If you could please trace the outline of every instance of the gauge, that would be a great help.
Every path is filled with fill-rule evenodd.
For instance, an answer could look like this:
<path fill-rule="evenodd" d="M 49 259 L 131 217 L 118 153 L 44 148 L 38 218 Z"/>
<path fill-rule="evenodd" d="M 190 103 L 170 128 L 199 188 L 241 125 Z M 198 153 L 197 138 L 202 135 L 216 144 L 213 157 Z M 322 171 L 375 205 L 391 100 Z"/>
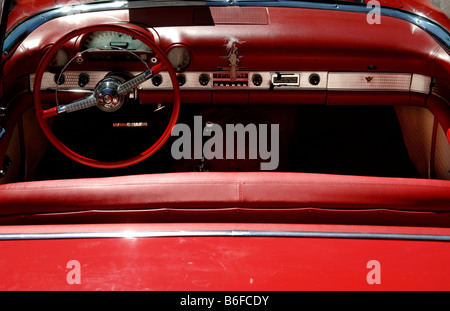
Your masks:
<path fill-rule="evenodd" d="M 134 38 L 129 35 L 118 32 L 110 31 L 97 31 L 87 35 L 82 45 L 82 50 L 89 49 L 98 48 L 104 50 L 118 50 L 122 49 L 132 51 L 138 51 L 151 52 L 151 49 L 141 41 Z"/>
<path fill-rule="evenodd" d="M 189 51 L 184 47 L 182 46 L 175 46 L 168 51 L 167 56 L 173 67 L 176 71 L 182 71 L 186 69 L 189 66 L 191 59 Z"/>
<path fill-rule="evenodd" d="M 63 49 L 59 49 L 52 58 L 52 59 L 48 65 L 49 68 L 52 69 L 60 69 L 64 67 L 66 65 L 69 60 L 69 58 L 67 54 Z"/>

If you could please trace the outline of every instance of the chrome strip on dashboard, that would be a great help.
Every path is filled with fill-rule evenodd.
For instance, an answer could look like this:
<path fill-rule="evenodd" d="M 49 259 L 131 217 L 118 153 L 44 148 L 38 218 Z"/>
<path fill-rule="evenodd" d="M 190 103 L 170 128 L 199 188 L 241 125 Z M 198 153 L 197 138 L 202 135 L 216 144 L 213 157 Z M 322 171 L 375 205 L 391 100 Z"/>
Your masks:
<path fill-rule="evenodd" d="M 329 73 L 327 90 L 374 91 L 410 91 L 411 79 L 412 79 L 411 74 L 383 73 Z"/>
<path fill-rule="evenodd" d="M 92 239 L 115 238 L 147 238 L 170 237 L 266 237 L 289 238 L 329 238 L 352 239 L 389 240 L 433 241 L 450 242 L 450 236 L 446 235 L 408 234 L 378 233 L 350 232 L 325 232 L 303 231 L 268 231 L 246 230 L 190 230 L 188 231 L 131 231 L 109 232 L 77 232 L 55 233 L 32 233 L 0 234 L 0 241 L 25 240 L 40 240 L 63 239 Z"/>
<path fill-rule="evenodd" d="M 299 86 L 291 86 L 271 87 L 271 76 L 278 73 L 265 71 L 263 72 L 248 72 L 248 86 L 214 86 L 212 82 L 214 72 L 184 72 L 186 83 L 180 87 L 183 90 L 270 90 L 297 90 L 301 91 L 312 90 L 349 91 L 386 91 L 413 92 L 425 94 L 429 94 L 431 86 L 431 77 L 418 74 L 402 73 L 358 72 L 281 72 L 284 73 L 292 73 L 300 75 L 300 82 Z M 78 89 L 78 92 L 89 92 L 93 90 L 99 81 L 109 73 L 105 71 L 71 71 L 64 73 L 65 79 L 64 84 L 58 87 L 58 91 L 65 91 L 70 92 Z M 162 82 L 157 86 L 153 85 L 151 80 L 144 82 L 140 87 L 141 90 L 172 90 L 172 84 L 168 72 L 161 72 Z M 54 74 L 46 72 L 43 77 L 41 85 L 41 90 L 54 91 L 56 86 Z M 81 74 L 88 74 L 90 77 L 90 81 L 85 87 L 81 88 L 78 85 L 78 78 Z M 210 82 L 206 85 L 201 85 L 199 81 L 200 75 L 206 75 L 210 78 Z M 252 83 L 252 77 L 259 74 L 262 78 L 262 84 L 257 86 Z M 320 82 L 316 85 L 311 84 L 309 81 L 310 76 L 315 74 L 320 77 Z M 33 91 L 34 79 L 34 73 L 30 77 L 31 92 Z M 134 76 L 139 72 L 133 72 Z"/>
<path fill-rule="evenodd" d="M 432 78 L 430 77 L 418 74 L 413 74 L 412 77 L 410 90 L 412 91 L 410 92 L 415 92 L 419 93 L 428 94 L 431 92 L 431 88 Z"/>

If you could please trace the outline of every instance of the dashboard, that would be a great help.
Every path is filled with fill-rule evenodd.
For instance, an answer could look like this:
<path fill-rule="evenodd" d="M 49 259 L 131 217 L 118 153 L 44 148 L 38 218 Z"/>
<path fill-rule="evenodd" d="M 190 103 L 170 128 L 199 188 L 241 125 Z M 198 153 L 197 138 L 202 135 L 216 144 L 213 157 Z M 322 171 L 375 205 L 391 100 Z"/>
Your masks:
<path fill-rule="evenodd" d="M 213 71 L 190 71 L 190 67 L 193 53 L 188 46 L 182 43 L 171 44 L 165 51 L 169 60 L 177 74 L 178 83 L 181 89 L 189 91 L 202 90 L 216 90 L 249 91 L 259 90 L 270 91 L 282 90 L 295 91 L 361 91 L 412 92 L 426 94 L 430 92 L 431 77 L 425 75 L 412 73 L 372 72 L 289 71 L 249 71 L 239 65 L 240 58 L 237 43 L 242 43 L 235 39 L 229 39 L 234 50 L 229 47 L 226 48 L 228 54 L 219 57 L 227 61 L 223 67 L 218 67 Z M 84 70 L 96 67 L 100 69 L 108 66 L 112 67 L 119 62 L 131 70 L 126 72 L 131 76 L 135 76 L 150 65 L 159 63 L 158 56 L 145 44 L 129 35 L 111 31 L 99 31 L 83 35 L 76 39 L 72 49 L 65 47 L 61 48 L 54 56 L 48 67 L 48 71 L 44 73 L 41 90 L 80 91 L 93 91 L 96 85 L 112 71 L 105 70 Z M 139 86 L 140 91 L 170 91 L 173 87 L 168 73 L 165 70 Z M 30 87 L 33 92 L 34 74 L 30 74 Z"/>
<path fill-rule="evenodd" d="M 207 8 L 181 8 L 168 8 L 109 11 L 108 15 L 94 14 L 81 14 L 79 22 L 86 25 L 116 21 L 123 21 L 149 36 L 164 52 L 174 68 L 181 91 L 182 103 L 300 103 L 340 103 L 341 99 L 333 100 L 334 92 L 344 93 L 349 92 L 351 96 L 364 92 L 376 92 L 372 103 L 378 101 L 379 94 L 396 92 L 401 97 L 400 104 L 410 104 L 410 94 L 429 94 L 432 79 L 446 80 L 449 65 L 447 52 L 424 31 L 414 27 L 415 36 L 411 36 L 411 24 L 394 18 L 387 18 L 383 24 L 375 27 L 358 27 L 365 23 L 365 15 L 349 12 L 339 12 L 339 25 L 323 16 L 332 13 L 324 10 L 296 10 L 285 8 L 239 7 L 239 14 L 235 15 L 236 8 L 213 7 Z M 79 36 L 66 44 L 57 52 L 44 75 L 41 87 L 43 91 L 66 91 L 90 92 L 107 75 L 113 72 L 125 72 L 132 77 L 159 62 L 158 57 L 149 47 L 131 36 L 111 31 L 98 31 Z M 47 37 L 41 38 L 38 33 L 32 33 L 13 56 L 17 62 L 38 63 L 40 58 L 62 32 L 55 32 L 58 27 L 67 32 L 74 28 L 69 17 L 62 17 L 41 26 Z M 151 103 L 170 102 L 170 92 L 173 87 L 167 72 L 162 71 L 138 87 L 142 100 Z M 12 72 L 6 72 L 11 76 L 27 76 L 29 91 L 33 91 L 34 73 L 32 68 L 21 68 Z M 434 49 L 433 62 L 422 53 Z M 31 44 L 38 39 L 40 47 Z M 388 104 L 398 103 L 398 97 Z M 373 44 L 375 38 L 381 44 Z"/>
<path fill-rule="evenodd" d="M 188 46 L 181 43 L 171 44 L 165 51 L 169 60 L 177 74 L 178 84 L 182 90 L 230 90 L 234 91 L 251 90 L 259 90 L 272 91 L 276 90 L 321 91 L 329 90 L 352 91 L 373 91 L 412 92 L 428 94 L 430 90 L 431 77 L 419 74 L 409 73 L 357 72 L 301 71 L 249 71 L 244 67 L 239 67 L 238 40 L 232 43 L 234 50 L 227 48 L 228 55 L 220 56 L 228 62 L 221 62 L 226 65 L 213 71 L 190 71 L 192 52 Z M 133 70 L 127 72 L 133 77 L 141 73 L 135 69 L 145 70 L 148 66 L 159 62 L 158 56 L 145 44 L 129 35 L 111 31 L 97 31 L 78 37 L 71 51 L 68 47 L 60 48 L 48 66 L 48 70 L 44 75 L 42 83 L 42 90 L 52 90 L 57 89 L 62 91 L 79 90 L 92 91 L 99 82 L 111 72 L 106 70 L 82 70 L 86 68 L 110 66 L 120 61 Z M 168 73 L 163 71 L 138 87 L 142 91 L 158 91 L 171 90 L 173 86 Z M 31 89 L 34 83 L 34 75 L 30 74 L 30 81 Z"/>

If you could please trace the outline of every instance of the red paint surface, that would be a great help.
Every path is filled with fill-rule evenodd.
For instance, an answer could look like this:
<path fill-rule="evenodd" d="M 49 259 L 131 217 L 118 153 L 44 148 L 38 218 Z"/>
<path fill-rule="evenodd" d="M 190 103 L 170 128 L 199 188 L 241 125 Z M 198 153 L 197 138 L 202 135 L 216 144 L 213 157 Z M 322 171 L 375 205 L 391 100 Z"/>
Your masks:
<path fill-rule="evenodd" d="M 160 238 L 32 241 L 2 242 L 0 246 L 1 253 L 10 255 L 0 258 L 1 290 L 231 290 L 449 290 L 450 260 L 450 243 L 421 242 L 291 238 L 204 238 Z M 369 285 L 365 279 L 369 270 L 366 266 L 369 260 L 378 260 L 381 265 L 381 284 Z M 65 279 L 70 269 L 65 268 L 69 260 L 78 260 L 81 265 L 81 284 L 69 285 Z"/>
<path fill-rule="evenodd" d="M 4 241 L 0 243 L 0 273 L 1 277 L 0 290 L 209 290 L 394 290 L 449 290 L 450 262 L 450 242 L 440 242 L 309 238 L 190 237 L 170 237 L 166 238 L 149 238 L 81 239 L 26 241 Z M 366 266 L 371 259 L 380 262 L 380 284 L 368 285 L 366 278 L 370 270 Z M 71 269 L 65 266 L 71 259 L 80 262 L 80 284 L 68 284 L 66 278 Z M 421 229 L 393 228 L 393 231 L 408 232 L 439 231 L 436 229 Z M 346 226 L 316 226 L 315 229 L 343 230 Z M 351 231 L 374 231 L 364 227 L 351 227 Z M 264 225 L 254 225 L 247 228 L 263 228 Z M 387 231 L 388 226 L 375 231 Z M 303 227 L 311 230 L 314 226 Z"/>

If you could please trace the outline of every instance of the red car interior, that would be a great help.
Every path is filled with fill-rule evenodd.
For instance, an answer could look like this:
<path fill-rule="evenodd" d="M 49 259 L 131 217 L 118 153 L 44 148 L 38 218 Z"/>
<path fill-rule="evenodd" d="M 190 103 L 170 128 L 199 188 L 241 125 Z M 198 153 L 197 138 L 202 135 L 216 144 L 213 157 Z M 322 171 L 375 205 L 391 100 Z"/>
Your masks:
<path fill-rule="evenodd" d="M 31 224 L 38 231 L 71 230 L 85 232 L 96 225 L 105 230 L 123 230 L 122 224 L 152 224 L 151 230 L 181 228 L 213 230 L 217 228 L 262 229 L 280 225 L 282 231 L 320 228 L 361 231 L 382 228 L 384 232 L 415 228 L 447 236 L 450 225 L 450 52 L 449 47 L 421 25 L 394 16 L 382 15 L 380 24 L 369 24 L 365 13 L 347 10 L 345 5 L 339 3 L 327 9 L 240 5 L 139 6 L 68 14 L 43 22 L 15 44 L 11 44 L 2 56 L 3 78 L 0 126 L 4 131 L 0 137 L 0 234 L 28 232 Z M 194 128 L 194 116 L 201 116 L 204 124 L 279 124 L 279 164 L 275 171 L 260 171 L 261 155 L 256 159 L 173 159 L 170 149 L 176 139 L 170 132 L 178 122 Z M 109 76 L 121 81 L 119 88 L 150 69 L 153 77 L 128 89 L 120 110 L 106 112 L 96 107 L 70 112 L 64 110 L 88 104 L 89 94 Z M 450 23 L 448 17 L 425 0 L 383 0 L 380 5 L 409 14 L 421 12 L 449 37 Z M 54 7 L 54 1 L 40 1 L 28 8 L 25 1 L 17 1 L 8 18 L 7 30 L 12 33 L 39 12 Z M 109 43 L 118 50 L 97 51 L 90 45 L 117 32 L 138 41 Z M 227 45 L 234 41 L 238 50 L 236 67 L 230 66 Z M 312 247 L 314 241 L 283 241 L 285 247 Z M 175 284 L 166 281 L 159 289 L 186 288 L 190 282 Z M 274 82 L 290 75 L 297 77 L 295 86 Z M 278 289 L 296 288 L 286 273 L 274 280 L 293 285 Z M 287 256 L 287 267 L 299 259 L 293 250 Z M 174 60 L 170 52 L 182 47 L 186 53 Z M 251 288 L 229 279 L 225 283 L 240 289 Z M 127 46 L 136 42 L 148 47 L 128 51 Z M 261 254 L 256 250 L 243 263 L 255 261 Z M 198 285 L 193 288 L 221 289 L 221 286 Z M 228 244 L 234 251 L 246 243 Z M 218 244 L 226 245 L 226 238 L 217 238 Z M 268 290 L 270 282 L 256 288 Z M 442 259 L 450 253 L 445 245 Z M 146 124 L 135 127 L 122 124 Z M 275 263 L 267 258 L 266 265 Z"/>

